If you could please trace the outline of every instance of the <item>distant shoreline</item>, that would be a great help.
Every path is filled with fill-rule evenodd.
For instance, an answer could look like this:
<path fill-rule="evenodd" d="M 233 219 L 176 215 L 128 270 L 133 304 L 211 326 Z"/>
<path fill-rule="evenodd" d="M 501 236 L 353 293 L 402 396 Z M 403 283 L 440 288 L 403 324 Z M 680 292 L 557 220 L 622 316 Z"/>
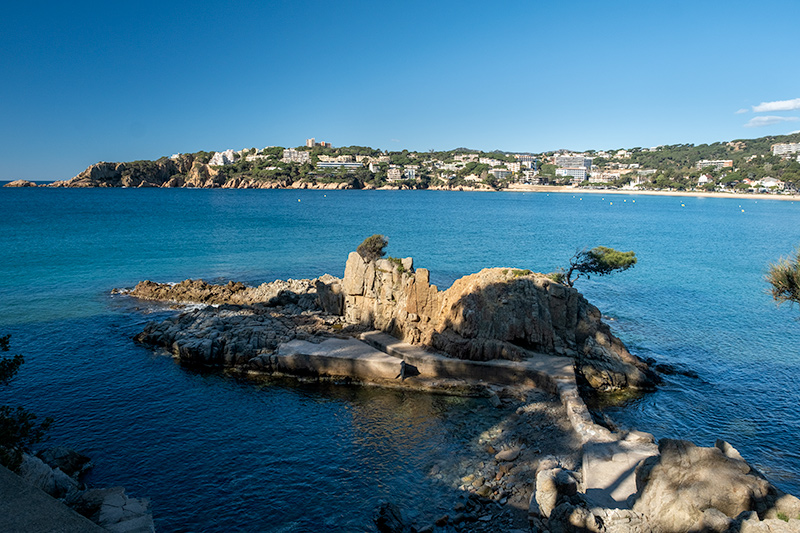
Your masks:
<path fill-rule="evenodd" d="M 734 199 L 760 199 L 769 200 L 800 201 L 800 194 L 785 195 L 781 194 L 703 192 L 699 191 L 660 191 L 652 190 L 579 188 L 567 186 L 533 185 L 513 184 L 506 188 L 497 190 L 489 188 L 464 186 L 450 189 L 442 187 L 433 187 L 429 189 L 412 189 L 416 190 L 426 190 L 464 192 L 522 192 L 570 194 L 593 194 L 684 197 Z M 270 187 L 271 190 L 281 189 L 288 190 L 337 190 L 332 188 L 322 187 Z M 50 181 L 35 181 L 35 188 L 53 188 Z M 360 189 L 345 189 L 348 190 L 405 190 L 400 188 L 385 186 L 380 188 Z M 0 179 L 0 188 L 5 187 L 10 181 Z M 207 189 L 207 187 L 178 187 L 176 188 Z M 218 187 L 221 188 L 242 189 L 251 187 Z M 106 188 L 104 187 L 65 187 L 69 188 Z"/>
<path fill-rule="evenodd" d="M 583 194 L 604 194 L 658 196 L 686 197 L 737 199 L 762 199 L 769 200 L 800 201 L 800 195 L 737 193 L 683 191 L 662 191 L 607 189 L 590 189 L 561 186 L 529 185 L 522 185 L 516 184 L 502 190 L 508 192 L 537 192 Z"/>

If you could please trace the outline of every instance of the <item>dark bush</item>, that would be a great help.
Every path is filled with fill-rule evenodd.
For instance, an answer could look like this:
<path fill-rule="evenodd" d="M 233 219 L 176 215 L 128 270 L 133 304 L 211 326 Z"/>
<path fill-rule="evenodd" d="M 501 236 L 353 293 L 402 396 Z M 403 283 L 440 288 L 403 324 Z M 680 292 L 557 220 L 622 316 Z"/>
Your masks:
<path fill-rule="evenodd" d="M 379 259 L 385 255 L 384 249 L 388 244 L 388 240 L 384 235 L 374 234 L 363 241 L 358 247 L 356 251 L 365 261 L 373 261 Z"/>

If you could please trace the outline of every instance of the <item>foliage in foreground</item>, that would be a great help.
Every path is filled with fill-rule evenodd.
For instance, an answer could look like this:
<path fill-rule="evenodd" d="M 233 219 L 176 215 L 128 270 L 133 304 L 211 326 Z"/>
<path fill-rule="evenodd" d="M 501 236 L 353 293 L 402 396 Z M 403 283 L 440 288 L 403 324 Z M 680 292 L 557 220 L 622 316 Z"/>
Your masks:
<path fill-rule="evenodd" d="M 15 407 L 4 405 L 0 407 L 0 464 L 14 471 L 21 465 L 23 453 L 30 451 L 30 446 L 41 441 L 52 423 L 52 419 L 48 417 L 40 424 L 36 425 L 36 415 L 20 406 Z M 15 376 L 24 361 L 23 355 L 18 354 L 11 357 L 3 357 L 0 361 L 0 386 L 6 387 L 11 379 Z M 0 336 L 0 351 L 7 353 L 10 349 L 10 335 Z"/>
<path fill-rule="evenodd" d="M 379 259 L 384 256 L 386 252 L 384 250 L 388 244 L 388 240 L 385 236 L 378 234 L 374 234 L 363 241 L 357 248 L 357 253 L 366 261 L 373 261 Z"/>
<path fill-rule="evenodd" d="M 638 262 L 634 251 L 622 252 L 609 247 L 599 246 L 589 250 L 585 248 L 576 252 L 570 260 L 569 267 L 566 271 L 562 269 L 548 275 L 552 280 L 571 286 L 584 274 L 588 280 L 591 275 L 604 276 L 619 271 L 623 271 L 632 267 Z"/>
<path fill-rule="evenodd" d="M 765 277 L 767 282 L 771 285 L 771 293 L 773 298 L 780 304 L 786 302 L 795 303 L 800 303 L 800 248 L 797 249 L 796 255 L 793 259 L 789 258 L 782 258 L 776 263 L 770 265 L 769 270 Z"/>

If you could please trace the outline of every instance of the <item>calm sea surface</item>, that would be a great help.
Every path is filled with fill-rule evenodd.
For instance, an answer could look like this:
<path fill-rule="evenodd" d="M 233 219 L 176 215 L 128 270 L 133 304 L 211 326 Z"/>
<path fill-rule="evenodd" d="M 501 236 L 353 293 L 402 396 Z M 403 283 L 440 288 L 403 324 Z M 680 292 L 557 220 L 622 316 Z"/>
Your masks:
<path fill-rule="evenodd" d="M 179 281 L 189 277 L 258 283 L 279 278 L 342 275 L 347 254 L 373 232 L 390 236 L 389 255 L 414 257 L 416 266 L 430 268 L 432 280 L 444 288 L 458 277 L 489 266 L 510 266 L 547 272 L 565 264 L 577 247 L 601 245 L 636 251 L 639 261 L 635 269 L 609 277 L 578 281 L 578 288 L 610 318 L 612 327 L 634 353 L 698 373 L 699 378 L 671 375 L 657 392 L 606 412 L 615 423 L 708 446 L 718 437 L 729 441 L 783 489 L 800 494 L 800 390 L 800 309 L 775 306 L 762 279 L 768 264 L 800 245 L 800 203 L 782 201 L 524 193 L 456 193 L 429 191 L 309 191 L 146 189 L 0 189 L 0 333 L 12 333 L 12 351 L 27 356 L 20 375 L 0 393 L 1 403 L 16 403 L 57 419 L 50 439 L 92 455 L 95 465 L 88 482 L 101 486 L 124 485 L 130 495 L 151 497 L 157 528 L 163 531 L 242 531 L 371 530 L 370 512 L 380 499 L 392 499 L 408 511 L 441 498 L 444 512 L 454 495 L 426 475 L 441 454 L 458 454 L 491 424 L 492 411 L 479 401 L 371 389 L 237 381 L 218 372 L 199 373 L 177 366 L 172 359 L 134 344 L 131 337 L 165 311 L 108 294 L 114 287 L 130 287 L 140 280 Z"/>

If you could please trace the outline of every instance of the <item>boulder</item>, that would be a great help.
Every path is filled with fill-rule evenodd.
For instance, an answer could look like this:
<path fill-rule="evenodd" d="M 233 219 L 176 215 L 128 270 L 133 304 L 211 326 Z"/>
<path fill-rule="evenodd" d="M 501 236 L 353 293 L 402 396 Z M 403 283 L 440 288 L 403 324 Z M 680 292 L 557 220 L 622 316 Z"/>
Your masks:
<path fill-rule="evenodd" d="M 128 498 L 123 487 L 115 487 L 103 489 L 91 489 L 67 499 L 66 503 L 80 514 L 88 518 L 107 530 L 116 533 L 152 533 L 154 529 L 153 519 L 149 509 L 149 500 L 145 499 Z"/>
<path fill-rule="evenodd" d="M 29 484 L 56 498 L 61 498 L 76 492 L 79 489 L 77 481 L 57 468 L 53 469 L 37 457 L 26 454 L 23 454 L 23 459 L 19 469 L 19 474 L 22 479 Z"/>
<path fill-rule="evenodd" d="M 781 511 L 792 509 L 793 501 L 773 486 L 759 473 L 752 468 L 729 444 L 719 441 L 716 447 L 699 447 L 690 442 L 681 440 L 664 439 L 659 442 L 659 455 L 644 460 L 636 469 L 637 492 L 633 510 L 647 516 L 656 531 L 675 533 L 680 533 L 702 529 L 721 530 L 725 521 L 723 517 L 732 520 L 752 510 L 763 518 Z"/>
<path fill-rule="evenodd" d="M 549 517 L 556 507 L 560 504 L 564 502 L 564 497 L 574 496 L 577 492 L 578 485 L 576 480 L 570 472 L 560 468 L 552 468 L 554 469 L 540 470 L 536 476 L 535 492 L 531 498 L 535 498 L 539 514 L 545 518 Z"/>
<path fill-rule="evenodd" d="M 404 533 L 411 530 L 404 523 L 400 510 L 395 504 L 387 502 L 382 502 L 377 508 L 373 519 L 376 525 L 378 532 L 383 533 Z"/>
<path fill-rule="evenodd" d="M 53 469 L 57 468 L 69 476 L 76 480 L 87 470 L 92 466 L 90 458 L 66 447 L 62 446 L 56 446 L 39 451 L 37 456 L 44 462 Z"/>

